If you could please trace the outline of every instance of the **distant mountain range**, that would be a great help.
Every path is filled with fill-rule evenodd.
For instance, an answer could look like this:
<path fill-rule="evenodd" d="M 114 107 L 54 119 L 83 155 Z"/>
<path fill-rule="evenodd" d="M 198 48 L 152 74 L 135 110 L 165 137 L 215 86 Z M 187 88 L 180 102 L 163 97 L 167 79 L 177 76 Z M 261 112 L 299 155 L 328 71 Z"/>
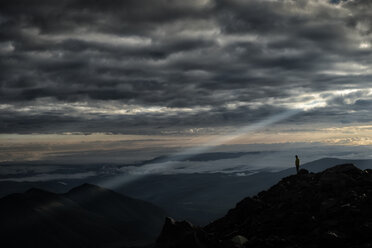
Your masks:
<path fill-rule="evenodd" d="M 84 184 L 64 194 L 57 194 L 34 188 L 22 193 L 12 194 L 0 199 L 0 247 L 33 247 L 37 248 L 48 247 L 124 247 L 152 243 L 160 232 L 165 216 L 165 212 L 151 203 L 127 197 L 110 190 L 90 184 Z"/>
<path fill-rule="evenodd" d="M 187 219 L 196 224 L 206 224 L 215 219 L 223 216 L 227 210 L 235 206 L 236 202 L 247 196 L 251 196 L 273 185 L 279 180 L 284 177 L 295 173 L 295 167 L 276 172 L 272 172 L 263 170 L 257 171 L 247 171 L 240 173 L 203 173 L 183 174 L 161 175 L 149 175 L 112 189 L 113 190 L 128 196 L 150 202 L 164 209 L 169 215 L 179 219 Z M 110 179 L 109 174 L 103 178 L 101 176 L 78 179 L 65 180 L 62 182 L 55 180 L 40 182 L 22 182 L 0 181 L 0 196 L 4 196 L 11 193 L 22 192 L 32 187 L 36 187 L 54 192 L 62 193 L 85 182 L 100 185 L 102 179 Z M 313 172 L 318 172 L 338 164 L 348 163 L 352 163 L 356 165 L 361 169 L 372 168 L 372 160 L 350 160 L 331 158 L 325 158 L 302 165 L 301 167 Z M 241 156 L 246 153 L 208 153 L 193 159 L 203 160 L 212 163 L 217 159 L 224 158 L 225 154 L 228 158 Z M 142 164 L 156 163 L 160 161 L 164 161 L 165 157 L 159 157 Z M 187 159 L 182 157 L 177 157 L 178 160 Z"/>
<path fill-rule="evenodd" d="M 161 175 L 152 175 L 144 177 L 115 189 L 115 191 L 87 183 L 71 188 L 72 185 L 80 183 L 79 179 L 65 184 L 54 181 L 44 182 L 19 182 L 1 181 L 0 188 L 3 194 L 7 192 L 23 192 L 19 189 L 28 189 L 23 193 L 13 193 L 0 199 L 0 247 L 116 247 L 121 248 L 147 245 L 152 243 L 160 233 L 166 214 L 180 220 L 187 219 L 198 225 L 205 225 L 216 219 L 223 217 L 229 209 L 234 208 L 235 204 L 248 196 L 252 196 L 269 188 L 282 179 L 295 174 L 295 167 L 277 172 L 261 171 L 241 173 L 207 173 Z M 362 169 L 372 168 L 372 160 L 345 160 L 330 158 L 325 158 L 305 164 L 301 167 L 312 172 L 319 172 L 338 164 L 353 163 Z M 168 219 L 166 227 L 179 229 L 188 228 L 194 233 L 194 227 L 186 222 L 180 224 Z M 55 190 L 59 192 L 66 192 L 65 188 L 70 188 L 66 193 L 52 193 L 44 189 Z M 99 178 L 91 178 L 91 183 L 99 183 Z M 216 232 L 226 235 L 223 231 L 223 224 Z M 313 176 L 303 176 L 305 181 L 312 180 Z M 289 183 L 300 183 L 296 178 Z M 214 228 L 202 230 L 203 233 L 208 232 Z M 41 185 L 45 189 L 34 188 Z M 320 180 L 317 175 L 314 180 Z M 241 202 L 236 207 L 240 209 Z M 176 235 L 183 235 L 182 232 Z"/>

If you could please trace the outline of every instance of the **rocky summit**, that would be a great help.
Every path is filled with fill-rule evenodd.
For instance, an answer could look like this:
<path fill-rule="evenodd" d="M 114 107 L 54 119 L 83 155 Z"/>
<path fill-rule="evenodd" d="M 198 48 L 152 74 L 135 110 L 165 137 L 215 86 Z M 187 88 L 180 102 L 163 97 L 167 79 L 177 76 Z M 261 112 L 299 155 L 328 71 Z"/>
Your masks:
<path fill-rule="evenodd" d="M 157 241 L 157 248 L 190 248 L 195 247 L 199 248 L 250 247 L 307 247 L 372 247 L 372 169 L 360 170 L 352 164 L 343 164 L 330 168 L 319 173 L 310 173 L 306 170 L 302 169 L 299 174 L 286 177 L 266 191 L 262 191 L 257 196 L 245 198 L 241 201 L 222 218 L 215 221 L 204 227 L 195 226 L 186 221 L 178 222 L 168 218 Z"/>

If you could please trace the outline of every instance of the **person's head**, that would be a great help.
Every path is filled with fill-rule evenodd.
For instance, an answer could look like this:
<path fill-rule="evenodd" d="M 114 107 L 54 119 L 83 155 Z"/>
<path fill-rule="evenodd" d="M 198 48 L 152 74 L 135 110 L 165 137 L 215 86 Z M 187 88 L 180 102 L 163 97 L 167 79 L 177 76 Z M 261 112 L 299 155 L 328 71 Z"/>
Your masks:
<path fill-rule="evenodd" d="M 298 155 L 295 155 L 295 158 L 298 158 Z"/>

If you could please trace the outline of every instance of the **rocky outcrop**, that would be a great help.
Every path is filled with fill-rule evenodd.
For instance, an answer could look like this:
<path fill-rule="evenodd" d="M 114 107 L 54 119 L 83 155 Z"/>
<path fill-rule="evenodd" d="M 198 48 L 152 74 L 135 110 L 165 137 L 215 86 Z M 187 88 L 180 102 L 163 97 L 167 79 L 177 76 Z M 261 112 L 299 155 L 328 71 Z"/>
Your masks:
<path fill-rule="evenodd" d="M 173 248 L 184 248 L 195 247 L 199 248 L 212 247 L 218 247 L 218 243 L 206 232 L 201 228 L 193 225 L 189 221 L 184 221 L 176 222 L 173 218 L 167 217 L 162 231 L 160 235 L 157 240 L 157 244 L 162 247 Z"/>
<path fill-rule="evenodd" d="M 302 169 L 299 174 L 284 178 L 278 183 L 266 191 L 262 191 L 258 195 L 244 199 L 228 212 L 226 216 L 204 227 L 195 227 L 188 223 L 186 228 L 172 228 L 182 224 L 168 220 L 157 242 L 159 248 L 181 247 L 188 242 L 188 247 L 310 247 L 372 247 L 372 170 L 361 170 L 350 164 L 343 164 L 331 168 L 319 173 L 311 173 Z M 235 242 L 237 236 L 247 238 L 239 244 Z M 204 239 L 194 238 L 201 234 Z M 172 242 L 164 242 L 173 238 Z"/>

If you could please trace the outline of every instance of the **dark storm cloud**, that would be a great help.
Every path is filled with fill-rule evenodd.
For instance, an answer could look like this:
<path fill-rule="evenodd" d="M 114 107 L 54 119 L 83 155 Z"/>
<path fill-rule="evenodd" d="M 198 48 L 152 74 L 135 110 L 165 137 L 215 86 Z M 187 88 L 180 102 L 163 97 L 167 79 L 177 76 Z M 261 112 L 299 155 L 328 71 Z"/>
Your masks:
<path fill-rule="evenodd" d="M 164 129 L 176 127 L 239 125 L 259 119 L 311 98 L 309 94 L 323 91 L 330 92 L 335 89 L 350 88 L 368 90 L 371 85 L 371 73 L 368 69 L 372 63 L 370 46 L 372 25 L 369 14 L 372 7 L 370 1 L 323 1 L 201 0 L 183 1 L 179 0 L 77 1 L 72 0 L 53 2 L 45 0 L 5 0 L 0 3 L 0 108 L 2 116 L 0 120 L 1 132 L 62 132 L 66 131 L 89 132 L 133 132 L 146 133 L 157 132 L 157 127 Z M 364 94 L 345 101 L 335 96 L 323 99 L 328 105 L 327 109 L 319 109 L 305 113 L 296 121 L 322 120 L 326 113 L 329 122 L 338 122 L 348 108 L 349 121 L 368 121 L 350 110 L 364 109 L 371 95 Z M 44 102 L 53 105 L 80 103 L 105 106 L 106 110 L 104 114 L 85 113 L 81 107 L 43 109 Z M 120 104 L 125 108 L 130 105 L 141 110 L 125 115 L 109 113 L 112 108 L 120 108 Z M 153 107 L 166 108 L 156 112 L 144 111 Z M 176 107 L 181 109 L 170 114 Z"/>
<path fill-rule="evenodd" d="M 145 114 L 129 114 L 116 116 L 104 114 L 81 114 L 73 110 L 45 111 L 36 115 L 29 114 L 22 111 L 17 112 L 1 111 L 0 133 L 19 133 L 23 134 L 32 133 L 46 133 L 81 132 L 87 134 L 97 132 L 97 126 L 100 132 L 111 133 L 116 134 L 120 133 L 133 134 L 161 134 L 170 130 L 175 134 L 184 134 L 185 128 L 189 127 L 198 128 L 209 127 L 211 132 L 219 128 L 221 123 L 225 125 L 237 125 L 242 126 L 249 122 L 256 122 L 269 115 L 273 115 L 284 110 L 283 108 L 277 108 L 269 106 L 264 106 L 259 109 L 253 111 L 245 107 L 241 107 L 231 110 L 222 107 L 195 113 L 182 113 L 182 118 L 178 115 L 163 115 L 147 113 Z M 66 111 L 74 116 L 65 116 Z"/>

